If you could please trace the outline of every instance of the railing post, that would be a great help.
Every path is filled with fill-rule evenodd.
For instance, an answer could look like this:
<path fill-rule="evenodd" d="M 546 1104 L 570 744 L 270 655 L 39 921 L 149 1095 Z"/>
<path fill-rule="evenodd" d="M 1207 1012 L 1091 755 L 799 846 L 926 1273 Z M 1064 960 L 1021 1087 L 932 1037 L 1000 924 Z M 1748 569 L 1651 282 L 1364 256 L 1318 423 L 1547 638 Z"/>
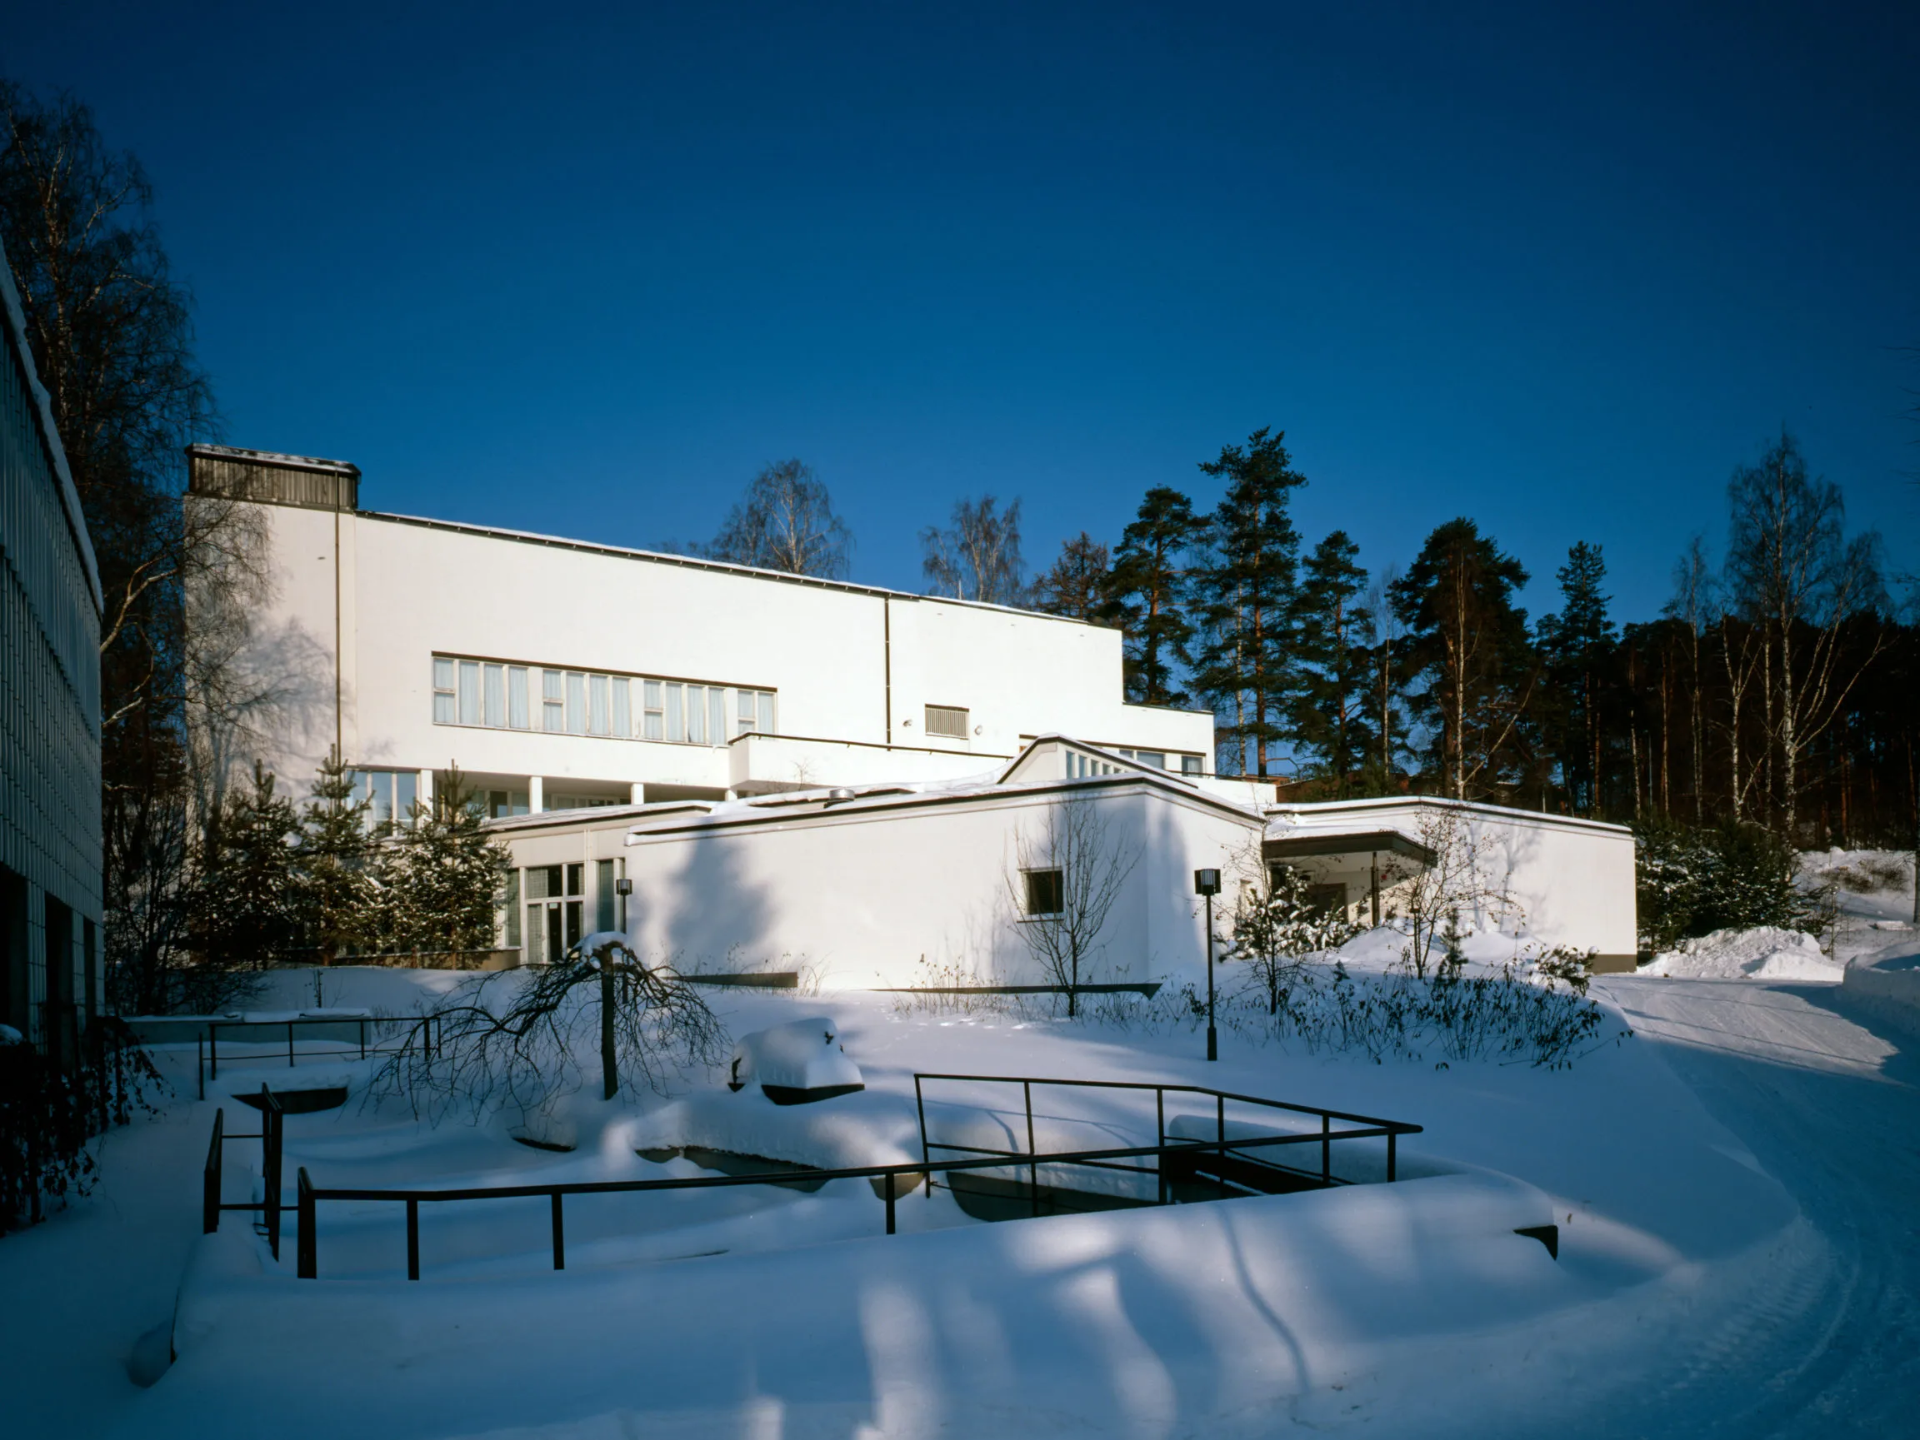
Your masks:
<path fill-rule="evenodd" d="M 1168 1190 L 1164 1169 L 1165 1143 L 1164 1086 L 1156 1086 L 1156 1142 L 1155 1165 L 1157 1189 L 1157 1204 L 1164 1205 L 1168 1203 Z"/>
<path fill-rule="evenodd" d="M 565 1269 L 563 1206 L 563 1194 L 556 1190 L 551 1197 L 553 1267 L 556 1271 Z"/>
<path fill-rule="evenodd" d="M 218 1078 L 217 1026 L 210 1023 L 208 1027 L 208 1040 L 210 1060 L 210 1074 L 212 1079 L 217 1082 Z"/>
<path fill-rule="evenodd" d="M 1331 1182 L 1330 1165 L 1330 1115 L 1322 1114 L 1322 1179 L 1323 1187 L 1330 1187 Z"/>
<path fill-rule="evenodd" d="M 196 1036 L 196 1048 L 198 1099 L 204 1102 L 205 1096 L 206 1065 L 205 1046 L 205 1035 Z"/>
<path fill-rule="evenodd" d="M 289 1068 L 294 1068 L 294 1022 L 289 1021 L 287 1025 L 288 1051 Z"/>
<path fill-rule="evenodd" d="M 302 1165 L 297 1172 L 297 1202 L 298 1224 L 297 1251 L 297 1279 L 317 1279 L 317 1259 L 316 1208 L 313 1190 L 306 1168 Z"/>
<path fill-rule="evenodd" d="M 1031 1081 L 1022 1080 L 1025 1109 L 1028 1146 L 1028 1155 L 1032 1158 L 1036 1153 L 1031 1096 Z M 1032 1215 L 1037 1217 L 1039 1213 L 1039 1203 L 1037 1181 L 1037 1164 L 1030 1163 L 1029 1169 L 1030 1189 L 1030 1207 Z"/>
<path fill-rule="evenodd" d="M 1390 1184 L 1396 1180 L 1396 1152 L 1397 1132 L 1390 1130 L 1387 1137 L 1387 1180 Z"/>
<path fill-rule="evenodd" d="M 1216 1092 L 1217 1151 L 1216 1182 L 1222 1198 L 1226 1198 L 1228 1194 L 1223 1172 L 1225 1151 L 1224 1120 L 1224 1096 Z"/>
<path fill-rule="evenodd" d="M 281 1222 L 281 1189 L 283 1145 L 283 1110 L 264 1082 L 261 1086 L 264 1200 L 265 1223 L 271 1252 L 275 1259 L 279 1259 Z"/>
<path fill-rule="evenodd" d="M 890 1171 L 885 1177 L 885 1199 L 886 1233 L 891 1236 L 896 1233 L 895 1191 L 895 1175 Z"/>
<path fill-rule="evenodd" d="M 360 1050 L 360 1059 L 364 1060 L 366 1056 L 366 1022 L 364 1016 L 358 1023 Z"/>
<path fill-rule="evenodd" d="M 212 1137 L 207 1160 L 203 1172 L 203 1233 L 210 1234 L 218 1231 L 222 1182 L 223 1129 L 224 1107 L 217 1108 L 212 1129 Z"/>
<path fill-rule="evenodd" d="M 405 1203 L 406 1208 L 407 1278 L 411 1281 L 418 1281 L 420 1276 L 418 1209 L 418 1199 L 408 1198 Z"/>

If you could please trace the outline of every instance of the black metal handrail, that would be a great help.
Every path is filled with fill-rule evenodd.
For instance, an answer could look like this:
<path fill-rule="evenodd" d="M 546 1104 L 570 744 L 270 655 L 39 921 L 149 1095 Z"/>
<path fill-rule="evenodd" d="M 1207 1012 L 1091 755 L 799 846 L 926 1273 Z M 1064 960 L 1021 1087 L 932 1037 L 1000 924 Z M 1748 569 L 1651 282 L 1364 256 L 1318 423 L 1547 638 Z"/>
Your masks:
<path fill-rule="evenodd" d="M 1338 1184 L 1324 1158 L 1331 1141 L 1385 1137 L 1388 1146 L 1387 1179 L 1396 1178 L 1394 1149 L 1398 1136 L 1420 1132 L 1420 1126 L 1182 1085 L 1152 1085 L 1133 1082 L 1080 1082 L 994 1076 L 915 1075 L 917 1100 L 922 1080 L 994 1081 L 1028 1086 L 1029 1146 L 1027 1152 L 983 1151 L 980 1158 L 932 1160 L 930 1148 L 975 1149 L 928 1141 L 921 1098 L 923 1160 L 917 1162 L 807 1170 L 808 1180 L 884 1179 L 885 1233 L 896 1234 L 896 1208 L 901 1178 L 925 1179 L 931 1192 L 934 1174 L 1008 1168 L 1009 1159 L 1027 1164 L 1037 1214 L 1039 1166 L 1077 1165 L 1128 1170 L 1157 1176 L 1159 1203 L 1167 1203 L 1170 1194 L 1164 1163 L 1168 1155 L 1220 1154 L 1303 1144 L 1320 1144 L 1323 1152 L 1322 1184 Z M 793 1179 L 790 1171 L 623 1181 L 587 1181 L 481 1187 L 423 1188 L 315 1187 L 305 1167 L 297 1171 L 297 1277 L 317 1279 L 317 1207 L 320 1201 L 392 1202 L 405 1204 L 408 1280 L 420 1279 L 419 1207 L 423 1204 L 542 1197 L 550 1199 L 552 1268 L 565 1269 L 564 1196 L 627 1193 L 773 1184 Z M 1104 1147 L 1068 1152 L 1036 1152 L 1032 1138 L 1030 1087 L 1035 1084 L 1085 1085 L 1101 1088 L 1160 1091 L 1160 1132 L 1154 1145 Z M 1229 1139 L 1225 1136 L 1224 1101 L 1235 1100 L 1323 1117 L 1320 1132 Z M 1185 1092 L 1214 1096 L 1221 1106 L 1219 1130 L 1214 1140 L 1167 1139 L 1164 1122 L 1164 1095 Z M 1356 1122 L 1361 1128 L 1332 1131 L 1331 1120 Z M 1154 1157 L 1154 1166 L 1124 1165 L 1121 1161 Z"/>
<path fill-rule="evenodd" d="M 203 1234 L 217 1233 L 221 1211 L 262 1211 L 265 1234 L 274 1257 L 278 1259 L 281 1229 L 284 1134 L 284 1111 L 265 1083 L 261 1085 L 262 1131 L 227 1134 L 224 1128 L 224 1107 L 216 1109 L 207 1159 L 203 1168 L 202 1189 Z M 222 1202 L 224 1144 L 231 1141 L 257 1139 L 262 1141 L 263 1200 L 259 1202 Z"/>
<path fill-rule="evenodd" d="M 403 1048 L 418 1034 L 424 1033 L 422 1042 L 428 1055 L 434 1054 L 440 1033 L 444 1028 L 444 1017 L 430 1014 L 413 1019 L 405 1025 L 405 1037 L 398 1046 L 382 1045 L 378 1039 L 370 1047 L 367 1040 L 367 1024 L 394 1027 L 407 1017 L 308 1018 L 291 1021 L 225 1021 L 209 1023 L 206 1033 L 196 1039 L 199 1097 L 204 1100 L 207 1078 L 218 1079 L 219 1056 L 217 1030 L 245 1027 L 287 1029 L 287 1051 L 289 1068 L 295 1065 L 293 1026 L 339 1025 L 357 1023 L 359 1030 L 359 1058 L 364 1060 L 370 1052 L 380 1054 Z M 264 1058 L 259 1056 L 244 1056 L 248 1060 Z M 328 1052 L 329 1059 L 340 1052 Z"/>
<path fill-rule="evenodd" d="M 1105 1160 L 1071 1160 L 1061 1155 L 1036 1153 L 1032 1094 L 1034 1086 L 1155 1093 L 1156 1101 L 1156 1143 L 1166 1143 L 1166 1096 L 1171 1093 L 1204 1096 L 1215 1101 L 1216 1136 L 1211 1148 L 1221 1152 L 1276 1143 L 1267 1139 L 1227 1141 L 1225 1104 L 1233 1102 L 1316 1117 L 1322 1122 L 1319 1132 L 1279 1138 L 1281 1143 L 1318 1143 L 1322 1154 L 1317 1183 L 1326 1188 L 1342 1182 L 1332 1172 L 1331 1154 L 1334 1141 L 1386 1137 L 1386 1181 L 1394 1182 L 1397 1172 L 1397 1142 L 1399 1135 L 1420 1133 L 1423 1126 L 1182 1083 L 943 1073 L 915 1073 L 915 1090 L 924 1161 L 931 1162 L 933 1149 L 1000 1157 L 1004 1161 L 1026 1161 L 1030 1191 L 1037 1201 L 1039 1164 L 1082 1164 L 1092 1168 L 1155 1174 L 1161 1203 L 1167 1202 L 1167 1185 L 1163 1167 L 1128 1166 Z M 925 1086 L 929 1081 L 1022 1086 L 1027 1144 L 1025 1151 L 931 1141 L 927 1128 Z M 1333 1121 L 1349 1122 L 1367 1128 L 1335 1131 Z M 1314 1179 L 1313 1171 L 1286 1167 L 1305 1179 Z"/>

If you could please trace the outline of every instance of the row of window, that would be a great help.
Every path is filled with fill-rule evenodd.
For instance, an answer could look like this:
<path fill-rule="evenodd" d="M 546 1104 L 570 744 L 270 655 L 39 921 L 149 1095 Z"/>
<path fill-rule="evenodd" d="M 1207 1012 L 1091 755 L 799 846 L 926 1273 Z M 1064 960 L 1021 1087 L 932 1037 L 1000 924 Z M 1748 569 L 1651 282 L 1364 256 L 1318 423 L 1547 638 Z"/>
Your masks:
<path fill-rule="evenodd" d="M 736 735 L 775 732 L 775 693 L 767 690 L 703 685 L 655 679 L 435 656 L 433 660 L 433 717 L 434 723 L 720 746 Z"/>
<path fill-rule="evenodd" d="M 1098 775 L 1121 773 L 1117 767 L 1078 751 L 1068 750 L 1066 754 L 1066 771 L 1068 779 L 1087 778 Z M 1140 764 L 1165 769 L 1171 769 L 1168 752 L 1138 751 L 1123 748 L 1116 751 L 1122 757 Z M 1193 755 L 1177 755 L 1180 773 L 1202 774 L 1201 757 Z"/>

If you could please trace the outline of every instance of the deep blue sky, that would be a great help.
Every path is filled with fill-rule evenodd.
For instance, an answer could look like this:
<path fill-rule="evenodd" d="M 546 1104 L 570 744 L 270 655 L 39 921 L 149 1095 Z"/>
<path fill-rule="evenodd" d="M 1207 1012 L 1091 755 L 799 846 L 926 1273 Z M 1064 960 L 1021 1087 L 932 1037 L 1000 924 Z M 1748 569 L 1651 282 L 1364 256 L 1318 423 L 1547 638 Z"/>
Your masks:
<path fill-rule="evenodd" d="M 1854 524 L 1882 529 L 1897 568 L 1920 569 L 1920 428 L 1910 418 L 1920 339 L 1920 5 L 1506 6 L 1275 3 L 1255 6 L 678 6 L 594 14 L 566 7 L 21 6 L 8 13 L 0 71 L 42 91 L 70 87 L 150 170 L 169 252 L 197 296 L 200 346 L 234 443 L 356 461 L 367 506 L 637 545 L 710 534 L 760 464 L 795 454 L 815 465 L 856 535 L 855 579 L 917 588 L 919 531 L 966 493 L 1024 497 L 1030 562 L 1082 528 L 1114 540 L 1150 484 L 1171 483 L 1213 503 L 1196 463 L 1263 424 L 1282 428 L 1310 484 L 1297 509 L 1309 541 L 1344 525 L 1371 566 L 1408 560 L 1434 523 L 1468 513 L 1534 570 L 1533 610 L 1553 607 L 1552 572 L 1575 539 L 1604 545 L 1620 614 L 1651 616 L 1688 535 L 1721 533 L 1727 473 L 1786 423 L 1817 469 L 1844 486 Z"/>

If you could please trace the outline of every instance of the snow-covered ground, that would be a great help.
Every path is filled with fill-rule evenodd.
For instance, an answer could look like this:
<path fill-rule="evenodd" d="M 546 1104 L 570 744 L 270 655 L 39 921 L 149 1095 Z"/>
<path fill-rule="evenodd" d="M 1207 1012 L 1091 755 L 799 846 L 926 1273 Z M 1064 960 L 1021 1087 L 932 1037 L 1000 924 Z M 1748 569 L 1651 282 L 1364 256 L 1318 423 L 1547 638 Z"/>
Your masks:
<path fill-rule="evenodd" d="M 864 1181 L 835 1181 L 812 1193 L 763 1187 L 569 1202 L 567 1272 L 550 1271 L 544 1202 L 502 1202 L 491 1216 L 424 1213 L 422 1282 L 405 1282 L 398 1206 L 322 1208 L 319 1282 L 272 1264 L 240 1215 L 201 1241 L 197 1187 L 215 1100 L 268 1079 L 366 1081 L 358 1060 L 228 1066 L 217 1093 L 110 1136 L 101 1190 L 39 1228 L 0 1240 L 0 1354 L 8 1358 L 7 1435 L 548 1436 L 1265 1435 L 1301 1427 L 1381 1435 L 1902 1434 L 1920 1387 L 1920 1252 L 1911 1198 L 1920 1184 L 1920 1075 L 1911 1041 L 1852 1009 L 1832 984 L 1703 982 L 1641 975 L 1595 982 L 1611 1013 L 1606 1042 L 1569 1069 L 1326 1058 L 1223 1028 L 1221 1062 L 1209 1066 L 1194 1030 L 905 1011 L 885 996 L 790 997 L 714 992 L 733 1033 L 828 1010 L 868 1088 L 815 1106 L 781 1108 L 710 1079 L 673 1102 L 637 1107 L 577 1099 L 560 1119 L 578 1148 L 561 1155 L 514 1144 L 505 1123 L 420 1125 L 388 1107 L 288 1117 L 287 1178 L 305 1164 L 319 1185 L 447 1184 L 702 1173 L 681 1157 L 656 1165 L 634 1151 L 692 1143 L 822 1165 L 917 1159 L 914 1070 L 1174 1080 L 1419 1122 L 1397 1185 L 983 1225 L 967 1220 L 944 1192 L 900 1202 L 900 1235 L 882 1235 L 882 1205 Z M 1050 1093 L 1038 1101 L 1043 1142 L 1152 1134 L 1151 1102 Z M 399 1011 L 455 977 L 347 970 L 327 977 L 324 1003 Z M 169 1320 L 181 1274 L 179 1361 L 147 1391 L 127 1380 L 127 1359 L 142 1334 Z M 943 1119 L 992 1130 L 996 1100 L 976 1092 Z M 1549 1217 L 1562 1228 L 1559 1260 L 1512 1230 Z M 191 1050 L 169 1056 L 192 1095 Z M 310 988 L 258 1003 L 314 1004 Z"/>

